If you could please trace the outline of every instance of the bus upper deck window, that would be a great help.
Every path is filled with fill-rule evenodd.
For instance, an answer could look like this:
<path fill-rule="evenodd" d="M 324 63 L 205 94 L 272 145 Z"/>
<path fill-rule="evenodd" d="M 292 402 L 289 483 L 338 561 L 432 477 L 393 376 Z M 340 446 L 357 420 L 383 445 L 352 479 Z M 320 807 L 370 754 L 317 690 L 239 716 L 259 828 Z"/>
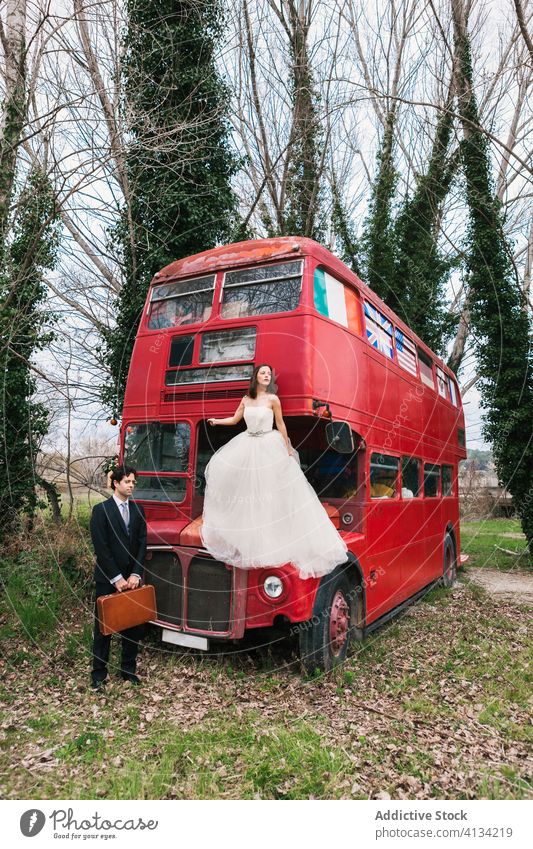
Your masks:
<path fill-rule="evenodd" d="M 422 382 L 433 389 L 435 388 L 432 364 L 431 358 L 422 350 L 418 347 L 418 354 L 420 370 L 420 377 Z"/>
<path fill-rule="evenodd" d="M 199 361 L 203 363 L 213 363 L 237 360 L 254 360 L 256 345 L 256 328 L 251 327 L 211 332 L 202 334 Z"/>
<path fill-rule="evenodd" d="M 374 348 L 393 360 L 392 323 L 374 307 L 365 301 L 364 304 L 364 310 L 367 339 Z"/>
<path fill-rule="evenodd" d="M 299 305 L 302 277 L 302 261 L 298 260 L 274 265 L 229 272 L 225 275 L 220 313 L 222 318 L 232 318 L 292 311 Z"/>
<path fill-rule="evenodd" d="M 181 366 L 190 365 L 192 361 L 195 335 L 191 336 L 183 336 L 172 339 L 169 360 L 169 366 Z"/>
<path fill-rule="evenodd" d="M 215 275 L 153 286 L 151 297 L 150 314 L 148 324 L 148 329 L 161 329 L 203 322 L 210 316 L 215 282 Z"/>
<path fill-rule="evenodd" d="M 439 395 L 450 400 L 447 376 L 443 370 L 438 366 L 436 366 L 437 386 Z"/>
<path fill-rule="evenodd" d="M 397 361 L 399 366 L 414 376 L 417 377 L 417 367 L 416 350 L 413 342 L 397 328 L 395 328 L 396 352 Z"/>
<path fill-rule="evenodd" d="M 319 266 L 314 272 L 314 305 L 318 312 L 330 319 L 337 322 L 356 333 L 361 334 L 359 296 L 356 290 L 338 280 Z"/>
<path fill-rule="evenodd" d="M 393 498 L 396 496 L 399 465 L 399 458 L 378 453 L 372 453 L 370 463 L 370 495 L 372 499 L 377 498 Z"/>
<path fill-rule="evenodd" d="M 448 382 L 451 400 L 454 406 L 458 406 L 458 391 L 456 387 L 455 381 L 450 377 L 448 377 Z"/>

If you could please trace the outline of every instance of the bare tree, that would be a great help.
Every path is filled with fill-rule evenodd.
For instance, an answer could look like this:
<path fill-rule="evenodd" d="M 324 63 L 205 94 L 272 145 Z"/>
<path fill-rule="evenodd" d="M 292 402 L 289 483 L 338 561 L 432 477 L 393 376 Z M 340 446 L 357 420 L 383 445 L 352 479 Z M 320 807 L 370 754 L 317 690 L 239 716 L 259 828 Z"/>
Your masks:
<path fill-rule="evenodd" d="M 357 241 L 374 178 L 377 143 L 390 126 L 401 199 L 411 193 L 428 160 L 440 113 L 449 109 L 456 130 L 449 156 L 456 156 L 460 133 L 457 106 L 447 98 L 455 67 L 450 0 L 393 0 L 389 3 L 362 4 L 346 0 L 326 4 L 321 0 L 244 0 L 230 12 L 230 35 L 220 46 L 220 59 L 234 88 L 234 137 L 245 162 L 235 181 L 246 226 L 258 235 L 290 232 L 291 175 L 297 171 L 304 178 L 302 232 L 313 233 L 320 222 L 324 242 L 335 245 L 335 225 L 330 220 L 335 198 L 340 201 Z M 101 416 L 98 393 L 103 368 L 97 344 L 103 330 L 113 327 L 115 300 L 121 288 L 121 255 L 109 234 L 132 192 L 123 158 L 128 139 L 121 93 L 123 3 L 119 0 L 73 0 L 71 17 L 64 16 L 47 0 L 5 0 L 0 13 L 0 95 L 4 106 L 0 120 L 0 228 L 13 195 L 15 164 L 21 181 L 31 166 L 38 164 L 53 181 L 64 230 L 59 268 L 49 279 L 50 303 L 59 315 L 60 334 L 34 366 L 41 374 L 41 393 L 60 399 L 71 396 L 75 435 L 85 423 Z M 507 11 L 493 0 L 468 0 L 469 24 L 480 122 L 490 141 L 498 196 L 505 212 L 504 227 L 514 250 L 513 259 L 525 304 L 531 308 L 531 269 L 533 258 L 530 167 L 532 130 L 531 105 L 530 0 L 517 0 Z M 450 308 L 459 319 L 451 358 L 463 367 L 466 386 L 476 377 L 469 340 L 468 291 L 458 274 L 451 279 Z M 459 185 L 453 182 L 440 216 L 436 237 L 452 259 L 461 257 L 465 210 Z M 65 392 L 65 358 L 70 362 L 69 393 Z M 179 144 L 179 129 L 160 144 Z M 298 146 L 309 138 L 316 140 L 308 153 Z M 500 17 L 497 31 L 488 13 L 496 9 Z M 8 137 L 5 132 L 8 115 L 12 117 Z M 25 75 L 20 59 L 25 50 Z"/>
<path fill-rule="evenodd" d="M 4 244 L 9 217 L 10 205 L 13 192 L 17 154 L 26 118 L 26 18 L 27 10 L 25 0 L 6 0 L 6 10 L 5 25 L 0 21 L 0 34 L 4 55 L 3 106 L 0 115 L 0 245 Z"/>
<path fill-rule="evenodd" d="M 514 4 L 518 23 L 525 43 L 529 52 L 530 60 L 533 65 L 533 42 L 527 27 L 528 22 L 521 0 L 514 0 Z M 530 20 L 531 15 L 527 16 Z"/>

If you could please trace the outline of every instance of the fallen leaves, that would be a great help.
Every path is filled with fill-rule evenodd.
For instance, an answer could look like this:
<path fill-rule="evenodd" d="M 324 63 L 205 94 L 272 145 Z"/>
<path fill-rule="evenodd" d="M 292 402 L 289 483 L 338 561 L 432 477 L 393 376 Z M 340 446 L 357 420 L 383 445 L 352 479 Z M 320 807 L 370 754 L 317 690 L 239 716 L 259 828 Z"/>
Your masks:
<path fill-rule="evenodd" d="M 527 646 L 528 632 L 523 622 L 516 628 L 517 609 L 507 599 L 493 603 L 494 621 L 487 615 L 486 606 L 465 586 L 441 599 L 411 607 L 409 615 L 376 633 L 358 647 L 343 669 L 315 681 L 301 679 L 297 662 L 289 663 L 281 651 L 269 653 L 266 665 L 260 651 L 239 651 L 228 666 L 227 654 L 207 656 L 163 650 L 151 643 L 139 655 L 144 688 L 125 687 L 113 677 L 97 699 L 87 686 L 89 659 L 83 652 L 67 667 L 64 663 L 64 648 L 59 644 L 41 657 L 12 663 L 6 651 L 0 663 L 8 705 L 0 726 L 1 755 L 8 781 L 3 793 L 9 798 L 41 798 L 43 788 L 51 787 L 59 799 L 63 787 L 77 787 L 79 792 L 104 798 L 108 784 L 134 759 L 148 771 L 169 758 L 168 737 L 179 741 L 198 728 L 205 737 L 205 754 L 186 750 L 169 769 L 168 780 L 155 781 L 153 792 L 168 798 L 199 798 L 203 792 L 219 793 L 221 798 L 289 796 L 299 792 L 297 767 L 285 751 L 285 733 L 292 734 L 303 724 L 318 734 L 328 767 L 316 766 L 316 786 L 328 788 L 322 797 L 313 788 L 305 798 L 478 798 L 496 783 L 509 798 L 524 797 L 529 754 L 524 731 L 532 719 L 528 708 L 503 695 L 513 666 Z M 277 775 L 269 789 L 248 786 L 246 759 L 239 756 L 248 748 Z M 221 725 L 232 726 L 230 761 L 214 757 L 209 741 Z M 82 760 L 92 745 L 65 750 L 72 742 L 97 732 L 102 743 L 93 762 Z M 71 633 L 75 633 L 84 615 L 72 619 Z"/>
<path fill-rule="evenodd" d="M 54 767 L 58 764 L 58 759 L 54 757 L 54 753 L 59 747 L 57 745 L 42 751 L 30 751 L 21 761 L 21 766 L 27 770 L 35 770 L 50 769 Z"/>

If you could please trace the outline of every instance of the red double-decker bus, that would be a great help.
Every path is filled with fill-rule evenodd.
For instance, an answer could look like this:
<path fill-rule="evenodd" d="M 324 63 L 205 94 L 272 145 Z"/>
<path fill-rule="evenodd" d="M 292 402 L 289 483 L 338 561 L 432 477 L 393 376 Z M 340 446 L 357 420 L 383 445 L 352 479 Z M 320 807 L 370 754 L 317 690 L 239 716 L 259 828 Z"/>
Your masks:
<path fill-rule="evenodd" d="M 121 457 L 138 469 L 136 497 L 145 507 L 148 524 L 147 579 L 156 587 L 157 619 L 165 641 L 207 650 L 210 640 L 237 640 L 252 629 L 283 626 L 298 634 L 303 667 L 328 669 L 345 658 L 350 643 L 378 626 L 437 580 L 451 586 L 460 557 L 457 475 L 458 461 L 466 456 L 463 412 L 455 376 L 363 282 L 326 249 L 309 239 L 287 237 L 244 242 L 218 248 L 172 263 L 153 277 L 136 340 L 128 378 L 121 428 Z M 348 560 L 322 579 L 301 579 L 293 566 L 245 571 L 214 560 L 202 546 L 199 534 L 205 485 L 204 470 L 212 454 L 238 430 L 207 427 L 208 418 L 232 416 L 247 391 L 254 364 L 270 363 L 278 377 L 278 391 L 290 440 L 298 451 L 302 469 L 349 548 Z"/>

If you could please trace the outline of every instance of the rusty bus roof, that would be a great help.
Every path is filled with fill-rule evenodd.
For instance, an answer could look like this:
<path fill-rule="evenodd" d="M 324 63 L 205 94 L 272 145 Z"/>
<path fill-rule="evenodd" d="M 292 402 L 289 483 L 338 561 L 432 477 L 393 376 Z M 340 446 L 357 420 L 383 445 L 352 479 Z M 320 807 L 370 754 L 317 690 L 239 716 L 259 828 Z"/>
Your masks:
<path fill-rule="evenodd" d="M 221 246 L 172 262 L 155 274 L 151 282 L 151 286 L 169 282 L 175 279 L 214 273 L 222 268 L 229 269 L 263 261 L 268 262 L 278 259 L 295 258 L 312 254 L 345 280 L 353 284 L 403 332 L 407 335 L 428 354 L 437 361 L 439 366 L 456 379 L 455 375 L 444 362 L 376 293 L 337 257 L 326 248 L 308 237 L 286 236 L 244 241 Z"/>

